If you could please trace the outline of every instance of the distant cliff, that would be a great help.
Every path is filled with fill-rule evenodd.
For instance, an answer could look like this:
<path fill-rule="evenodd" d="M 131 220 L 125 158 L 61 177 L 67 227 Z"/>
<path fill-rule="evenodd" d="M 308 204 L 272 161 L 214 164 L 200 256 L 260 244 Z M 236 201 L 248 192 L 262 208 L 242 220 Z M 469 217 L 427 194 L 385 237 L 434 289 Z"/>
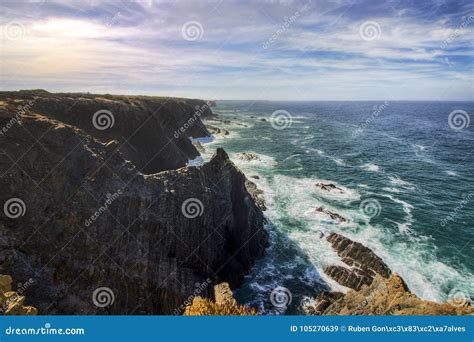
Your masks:
<path fill-rule="evenodd" d="M 4 208 L 0 221 L 0 271 L 22 282 L 33 277 L 35 281 L 26 294 L 28 304 L 36 306 L 41 314 L 169 314 L 184 311 L 183 303 L 198 290 L 202 297 L 210 296 L 212 285 L 224 281 L 235 287 L 240 285 L 246 272 L 264 252 L 268 242 L 263 215 L 247 190 L 245 177 L 229 159 L 225 151 L 219 149 L 210 162 L 198 167 L 184 167 L 188 160 L 199 155 L 189 139 L 209 135 L 199 118 L 213 114 L 205 101 L 166 98 L 76 94 L 52 94 L 40 91 L 0 93 L 0 147 L 2 155 L 0 162 L 0 202 Z M 112 116 L 113 123 L 101 122 L 109 128 L 97 127 L 94 116 L 99 111 Z"/>

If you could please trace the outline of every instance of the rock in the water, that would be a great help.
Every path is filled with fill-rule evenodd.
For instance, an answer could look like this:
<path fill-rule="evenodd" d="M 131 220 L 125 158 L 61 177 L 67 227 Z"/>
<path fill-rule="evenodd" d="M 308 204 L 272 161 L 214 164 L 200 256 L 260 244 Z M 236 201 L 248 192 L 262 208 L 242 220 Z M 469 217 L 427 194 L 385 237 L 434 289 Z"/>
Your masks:
<path fill-rule="evenodd" d="M 328 210 L 326 210 L 322 207 L 318 207 L 317 209 L 316 207 L 316 211 L 325 213 L 326 214 L 329 216 L 330 216 L 330 218 L 339 222 L 347 222 L 347 219 L 339 214 L 337 213 L 332 212 Z"/>
<path fill-rule="evenodd" d="M 354 289 L 358 290 L 364 285 L 370 285 L 375 275 L 379 274 L 383 277 L 387 278 L 391 275 L 391 271 L 381 258 L 376 255 L 372 250 L 358 242 L 355 242 L 337 233 L 332 233 L 327 238 L 339 255 L 344 263 L 350 267 L 336 266 L 328 266 L 324 269 L 325 273 L 342 285 Z"/>
<path fill-rule="evenodd" d="M 214 126 L 208 125 L 206 126 L 209 132 L 215 135 L 225 136 L 230 134 L 228 130 L 221 128 L 216 127 Z"/>
<path fill-rule="evenodd" d="M 244 152 L 242 153 L 238 153 L 237 156 L 240 160 L 249 161 L 254 161 L 252 160 L 260 161 L 261 159 L 259 155 L 255 153 L 248 152 Z"/>
<path fill-rule="evenodd" d="M 326 183 L 328 184 L 322 183 L 316 183 L 315 186 L 323 190 L 328 191 L 334 190 L 338 190 L 342 192 L 342 189 L 331 183 Z"/>
<path fill-rule="evenodd" d="M 261 178 L 257 175 L 251 175 L 250 178 L 256 179 L 260 179 Z"/>

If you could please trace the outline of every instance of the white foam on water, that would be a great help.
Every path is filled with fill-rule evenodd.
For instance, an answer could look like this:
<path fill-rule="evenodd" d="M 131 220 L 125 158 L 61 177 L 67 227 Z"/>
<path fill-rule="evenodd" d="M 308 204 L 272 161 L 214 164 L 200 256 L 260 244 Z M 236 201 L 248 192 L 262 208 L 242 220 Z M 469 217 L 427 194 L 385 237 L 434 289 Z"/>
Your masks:
<path fill-rule="evenodd" d="M 411 183 L 407 181 L 402 180 L 401 178 L 395 175 L 391 175 L 387 177 L 389 178 L 391 184 L 404 188 L 410 190 L 415 190 L 415 186 Z"/>
<path fill-rule="evenodd" d="M 360 167 L 365 170 L 371 172 L 379 172 L 379 166 L 375 164 L 369 163 L 368 163 L 361 166 Z"/>
<path fill-rule="evenodd" d="M 400 189 L 391 187 L 385 187 L 381 189 L 384 191 L 394 193 L 401 193 L 402 191 Z"/>
<path fill-rule="evenodd" d="M 249 151 L 246 153 L 251 153 L 256 155 L 259 159 L 245 160 L 239 158 L 240 153 L 232 153 L 230 156 L 231 160 L 240 168 L 244 170 L 261 169 L 271 169 L 277 165 L 275 158 L 265 155 L 256 153 L 256 152 Z"/>
<path fill-rule="evenodd" d="M 446 174 L 450 176 L 458 176 L 458 173 L 455 172 L 450 170 L 445 171 Z"/>

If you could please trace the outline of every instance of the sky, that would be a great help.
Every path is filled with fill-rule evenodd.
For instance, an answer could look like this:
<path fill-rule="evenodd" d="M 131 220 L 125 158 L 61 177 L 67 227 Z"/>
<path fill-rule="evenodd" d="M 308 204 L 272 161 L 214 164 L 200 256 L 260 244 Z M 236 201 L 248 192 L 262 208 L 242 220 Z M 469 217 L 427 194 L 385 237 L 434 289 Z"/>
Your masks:
<path fill-rule="evenodd" d="M 474 50 L 474 2 L 461 0 L 403 1 L 396 0 L 274 1 L 237 1 L 215 0 L 187 1 L 75 0 L 0 0 L 0 90 L 41 88 L 51 91 L 157 95 L 212 99 L 293 100 L 474 100 L 473 64 Z"/>

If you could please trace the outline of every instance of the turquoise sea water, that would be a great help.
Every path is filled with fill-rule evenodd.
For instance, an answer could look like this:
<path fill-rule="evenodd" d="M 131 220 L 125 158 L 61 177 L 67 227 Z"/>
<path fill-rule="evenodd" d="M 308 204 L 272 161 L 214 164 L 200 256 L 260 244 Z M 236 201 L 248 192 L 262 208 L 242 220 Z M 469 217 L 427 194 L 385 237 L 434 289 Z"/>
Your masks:
<path fill-rule="evenodd" d="M 322 269 L 327 265 L 342 263 L 325 238 L 330 231 L 340 233 L 373 249 L 392 269 L 403 277 L 411 290 L 421 298 L 441 302 L 460 293 L 474 299 L 474 128 L 466 123 L 474 113 L 474 102 L 264 102 L 220 101 L 214 111 L 232 123 L 212 122 L 208 124 L 227 128 L 232 134 L 205 145 L 207 158 L 219 147 L 223 147 L 247 176 L 258 175 L 260 179 L 252 179 L 264 193 L 268 208 L 266 214 L 271 222 L 268 226 L 272 243 L 265 257 L 259 261 L 236 294 L 239 300 L 259 308 L 267 314 L 297 313 L 307 300 L 321 290 L 346 290 L 325 275 Z M 272 305 L 270 293 L 279 286 L 286 287 L 291 294 L 291 303 L 283 307 Z M 248 162 L 239 160 L 237 153 L 254 151 L 261 159 Z M 347 222 L 336 222 L 326 214 L 317 211 L 318 206 L 347 218 Z M 326 191 L 315 186 L 317 182 L 333 183 L 342 190 Z M 271 114 L 278 110 L 283 111 L 279 120 Z M 449 114 L 457 109 L 465 112 L 455 112 L 450 119 Z"/>

